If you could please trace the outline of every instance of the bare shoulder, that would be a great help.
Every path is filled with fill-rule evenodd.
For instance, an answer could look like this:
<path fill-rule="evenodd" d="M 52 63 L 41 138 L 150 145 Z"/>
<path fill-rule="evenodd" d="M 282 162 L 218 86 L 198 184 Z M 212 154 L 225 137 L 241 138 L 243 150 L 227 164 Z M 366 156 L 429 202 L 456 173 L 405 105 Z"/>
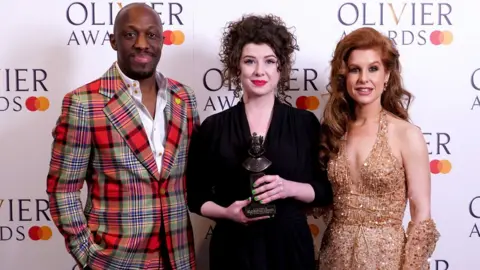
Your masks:
<path fill-rule="evenodd" d="M 387 114 L 387 119 L 389 123 L 389 132 L 391 131 L 397 140 L 403 147 L 414 148 L 421 146 L 422 144 L 425 145 L 425 140 L 421 128 L 407 121 L 397 117 L 391 114 Z"/>

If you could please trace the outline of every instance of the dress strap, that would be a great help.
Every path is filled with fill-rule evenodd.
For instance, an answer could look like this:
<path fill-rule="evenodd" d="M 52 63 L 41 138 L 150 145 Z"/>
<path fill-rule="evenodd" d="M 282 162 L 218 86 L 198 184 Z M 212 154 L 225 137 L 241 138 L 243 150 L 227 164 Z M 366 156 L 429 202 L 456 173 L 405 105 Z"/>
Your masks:
<path fill-rule="evenodd" d="M 379 130 L 381 135 L 386 135 L 388 132 L 388 126 L 387 113 L 382 109 L 381 113 L 380 111 L 380 116 L 379 123 L 380 127 Z"/>

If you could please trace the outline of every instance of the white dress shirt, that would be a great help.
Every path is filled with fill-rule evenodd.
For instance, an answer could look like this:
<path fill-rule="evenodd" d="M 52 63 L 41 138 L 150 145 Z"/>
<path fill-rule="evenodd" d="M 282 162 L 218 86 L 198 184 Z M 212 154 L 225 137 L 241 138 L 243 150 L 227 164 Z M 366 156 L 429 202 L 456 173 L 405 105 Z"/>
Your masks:
<path fill-rule="evenodd" d="M 164 148 L 164 144 L 166 131 L 165 122 L 165 116 L 164 112 L 166 104 L 166 79 L 161 73 L 157 74 L 156 78 L 158 87 L 155 114 L 153 118 L 142 102 L 142 93 L 140 89 L 139 81 L 130 79 L 122 72 L 117 63 L 116 67 L 122 78 L 128 90 L 134 101 L 140 116 L 142 123 L 147 135 L 151 149 L 155 157 L 157 167 L 159 172 L 161 171 Z"/>

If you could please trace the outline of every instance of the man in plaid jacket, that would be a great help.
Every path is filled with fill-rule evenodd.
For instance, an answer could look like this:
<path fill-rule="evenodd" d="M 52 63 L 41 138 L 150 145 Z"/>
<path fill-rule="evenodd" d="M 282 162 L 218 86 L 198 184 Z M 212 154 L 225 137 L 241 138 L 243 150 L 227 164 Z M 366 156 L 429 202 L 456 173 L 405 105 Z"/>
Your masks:
<path fill-rule="evenodd" d="M 123 8 L 116 17 L 114 32 L 110 37 L 111 46 L 117 53 L 117 60 L 102 77 L 69 93 L 64 97 L 61 114 L 53 131 L 54 142 L 47 182 L 47 192 L 49 196 L 51 216 L 65 239 L 67 249 L 83 269 L 114 269 L 118 270 L 151 269 L 196 270 L 193 235 L 190 218 L 187 210 L 184 173 L 188 146 L 192 130 L 200 124 L 194 94 L 187 86 L 156 72 L 163 44 L 163 30 L 160 18 L 154 10 L 143 4 L 131 4 Z M 79 195 L 85 180 L 88 188 L 88 198 L 84 210 Z"/>

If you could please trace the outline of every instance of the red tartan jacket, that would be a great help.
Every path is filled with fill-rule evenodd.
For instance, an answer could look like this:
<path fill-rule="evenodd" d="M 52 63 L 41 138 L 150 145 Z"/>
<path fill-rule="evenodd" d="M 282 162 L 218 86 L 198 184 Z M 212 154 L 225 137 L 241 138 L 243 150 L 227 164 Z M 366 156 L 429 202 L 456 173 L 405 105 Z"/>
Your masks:
<path fill-rule="evenodd" d="M 167 78 L 167 104 L 165 109 L 166 139 L 161 173 L 159 173 L 144 129 L 134 103 L 114 64 L 102 77 L 65 95 L 60 116 L 53 131 L 53 143 L 47 183 L 51 215 L 55 224 L 65 239 L 67 249 L 78 263 L 83 266 L 87 265 L 94 269 L 160 269 L 160 226 L 164 224 L 171 267 L 175 270 L 196 269 L 193 233 L 186 202 L 185 180 L 186 158 L 192 130 L 200 124 L 194 93 L 187 86 Z M 85 181 L 89 192 L 84 210 L 79 195 Z"/>

